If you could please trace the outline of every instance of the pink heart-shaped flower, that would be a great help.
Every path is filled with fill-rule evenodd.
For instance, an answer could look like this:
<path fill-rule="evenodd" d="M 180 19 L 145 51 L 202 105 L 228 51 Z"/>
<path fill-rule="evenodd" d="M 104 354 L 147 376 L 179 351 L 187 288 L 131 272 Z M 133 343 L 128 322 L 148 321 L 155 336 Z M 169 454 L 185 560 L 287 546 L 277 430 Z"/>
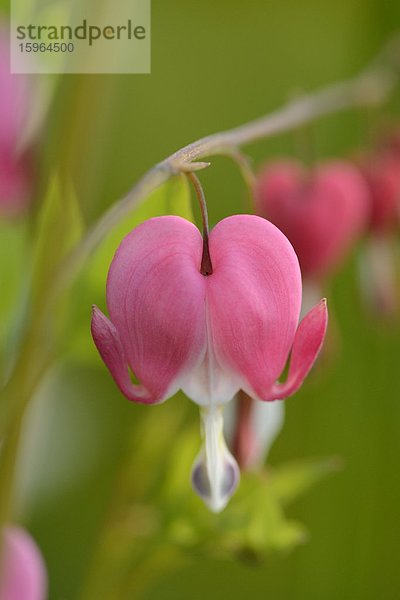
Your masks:
<path fill-rule="evenodd" d="M 254 398 L 271 401 L 289 396 L 299 388 L 314 362 L 324 339 L 327 322 L 326 304 L 323 300 L 309 312 L 298 327 L 301 298 L 301 279 L 298 261 L 291 245 L 282 232 L 264 218 L 248 215 L 237 215 L 222 220 L 210 233 L 209 240 L 212 274 L 201 274 L 203 239 L 198 229 L 190 222 L 178 217 L 169 216 L 150 219 L 135 229 L 122 241 L 111 264 L 107 284 L 107 303 L 110 319 L 94 306 L 92 321 L 92 335 L 99 352 L 123 394 L 132 401 L 150 404 L 162 402 L 181 389 L 202 408 L 204 447 L 192 473 L 195 488 L 213 510 L 221 510 L 236 486 L 238 478 L 236 465 L 222 438 L 222 408 L 241 388 Z M 288 377 L 284 383 L 276 383 L 291 353 Z M 133 372 L 140 383 L 133 384 L 129 371 Z"/>
<path fill-rule="evenodd" d="M 318 165 L 309 172 L 300 163 L 293 160 L 283 160 L 268 164 L 259 176 L 256 188 L 256 212 L 271 221 L 283 231 L 293 245 L 298 256 L 303 276 L 318 278 L 326 274 L 340 262 L 354 241 L 359 236 L 366 224 L 369 208 L 369 195 L 365 181 L 356 168 L 345 162 L 336 161 Z"/>

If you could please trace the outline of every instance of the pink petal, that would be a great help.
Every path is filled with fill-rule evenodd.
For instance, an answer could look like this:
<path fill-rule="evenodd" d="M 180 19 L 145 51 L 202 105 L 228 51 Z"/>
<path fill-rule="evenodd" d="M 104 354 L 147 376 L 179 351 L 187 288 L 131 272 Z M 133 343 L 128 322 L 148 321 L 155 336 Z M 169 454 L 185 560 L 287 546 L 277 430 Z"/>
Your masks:
<path fill-rule="evenodd" d="M 301 280 L 298 260 L 288 240 L 274 225 L 259 217 L 247 215 L 237 215 L 225 219 L 216 225 L 210 235 L 210 249 L 213 265 L 213 274 L 207 278 L 207 298 L 208 324 L 216 360 L 226 371 L 241 379 L 241 387 L 252 396 L 262 396 L 269 391 L 283 370 L 294 338 L 299 316 L 301 300 Z"/>
<path fill-rule="evenodd" d="M 47 596 L 47 578 L 45 566 L 39 550 L 34 541 L 28 533 L 21 528 L 14 526 L 6 526 L 3 531 L 3 540 L 2 555 L 0 569 L 0 600 L 44 600 Z"/>
<path fill-rule="evenodd" d="M 327 304 L 324 298 L 304 317 L 299 326 L 294 340 L 289 370 L 287 381 L 281 384 L 276 384 L 268 394 L 264 396 L 259 396 L 264 400 L 283 399 L 294 394 L 299 389 L 312 367 L 322 346 L 326 332 L 328 320 Z"/>
<path fill-rule="evenodd" d="M 131 389 L 123 374 L 127 363 L 147 392 L 146 400 L 138 400 L 150 402 L 160 401 L 173 394 L 180 388 L 178 378 L 200 363 L 206 351 L 205 300 L 205 277 L 199 273 L 202 251 L 202 239 L 199 231 L 193 224 L 179 217 L 168 216 L 151 219 L 133 230 L 122 242 L 117 251 L 110 268 L 107 285 L 107 302 L 111 322 L 118 332 L 120 341 L 116 342 L 115 332 L 108 327 L 107 339 L 108 349 L 106 364 L 115 373 L 118 384 L 128 398 L 138 392 Z"/>
<path fill-rule="evenodd" d="M 133 384 L 130 378 L 125 352 L 122 345 L 118 331 L 105 315 L 95 306 L 93 306 L 92 320 L 91 327 L 93 339 L 103 360 L 109 369 L 120 390 L 129 400 L 142 403 L 157 403 L 161 398 L 155 397 L 143 386 Z"/>

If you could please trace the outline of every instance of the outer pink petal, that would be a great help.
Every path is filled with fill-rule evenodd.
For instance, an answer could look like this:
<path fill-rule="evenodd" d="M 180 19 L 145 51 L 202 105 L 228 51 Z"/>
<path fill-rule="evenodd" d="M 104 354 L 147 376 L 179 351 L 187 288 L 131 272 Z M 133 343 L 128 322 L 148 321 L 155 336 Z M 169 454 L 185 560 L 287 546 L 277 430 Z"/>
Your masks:
<path fill-rule="evenodd" d="M 327 302 L 324 298 L 304 317 L 299 326 L 294 340 L 289 371 L 287 379 L 284 383 L 275 385 L 270 392 L 260 396 L 263 400 L 283 399 L 294 394 L 299 389 L 314 363 L 322 346 L 326 332 L 328 320 Z"/>
<path fill-rule="evenodd" d="M 97 348 L 102 358 L 112 375 L 120 390 L 129 400 L 142 403 L 155 403 L 161 400 L 161 398 L 152 396 L 151 393 L 142 386 L 133 384 L 130 377 L 128 369 L 128 364 L 118 331 L 105 315 L 94 305 L 91 325 L 92 335 Z"/>
<path fill-rule="evenodd" d="M 180 387 L 179 378 L 199 363 L 206 351 L 205 300 L 205 277 L 200 274 L 200 267 L 202 251 L 202 239 L 199 231 L 193 224 L 179 217 L 168 216 L 151 219 L 136 228 L 121 242 L 110 268 L 107 285 L 107 303 L 112 324 L 119 333 L 120 345 L 116 342 L 115 334 L 108 328 L 108 339 L 112 339 L 113 357 L 106 361 L 124 392 L 129 398 L 134 393 L 123 375 L 127 363 L 148 393 L 147 399 L 137 400 L 150 402 L 159 401 L 171 395 Z M 117 368 L 117 361 L 123 360 L 123 367 Z"/>
<path fill-rule="evenodd" d="M 241 379 L 241 387 L 251 395 L 263 397 L 272 387 L 284 368 L 294 337 L 298 322 L 301 300 L 301 279 L 298 261 L 293 249 L 286 237 L 271 223 L 259 217 L 247 215 L 237 215 L 226 219 L 217 224 L 210 234 L 210 250 L 213 263 L 213 274 L 207 278 L 207 305 L 209 324 L 215 356 L 220 365 Z"/>
<path fill-rule="evenodd" d="M 0 600 L 44 600 L 47 596 L 47 580 L 46 569 L 40 553 L 33 539 L 21 528 L 14 526 L 9 526 L 3 529 L 3 540 L 2 555 L 0 569 Z"/>

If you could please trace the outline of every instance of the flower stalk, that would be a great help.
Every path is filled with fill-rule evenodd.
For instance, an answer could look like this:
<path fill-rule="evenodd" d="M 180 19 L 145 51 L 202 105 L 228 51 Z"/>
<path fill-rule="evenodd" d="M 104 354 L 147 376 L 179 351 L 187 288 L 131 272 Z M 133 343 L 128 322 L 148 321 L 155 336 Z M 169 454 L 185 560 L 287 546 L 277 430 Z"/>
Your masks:
<path fill-rule="evenodd" d="M 203 188 L 198 177 L 192 172 L 188 172 L 186 175 L 193 185 L 200 207 L 202 219 L 203 233 L 202 231 L 203 239 L 203 247 L 200 271 L 202 275 L 207 276 L 211 275 L 213 271 L 209 247 L 209 232 L 208 213 L 206 201 Z"/>

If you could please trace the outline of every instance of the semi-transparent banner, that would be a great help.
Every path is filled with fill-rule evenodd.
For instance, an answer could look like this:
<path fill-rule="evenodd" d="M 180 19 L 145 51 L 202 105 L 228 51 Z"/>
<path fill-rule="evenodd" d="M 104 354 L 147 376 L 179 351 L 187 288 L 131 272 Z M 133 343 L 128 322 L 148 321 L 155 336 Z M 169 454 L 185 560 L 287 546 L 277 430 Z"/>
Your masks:
<path fill-rule="evenodd" d="M 11 73 L 149 73 L 151 66 L 151 11 L 150 0 L 11 0 L 10 42 L 11 46 Z"/>

